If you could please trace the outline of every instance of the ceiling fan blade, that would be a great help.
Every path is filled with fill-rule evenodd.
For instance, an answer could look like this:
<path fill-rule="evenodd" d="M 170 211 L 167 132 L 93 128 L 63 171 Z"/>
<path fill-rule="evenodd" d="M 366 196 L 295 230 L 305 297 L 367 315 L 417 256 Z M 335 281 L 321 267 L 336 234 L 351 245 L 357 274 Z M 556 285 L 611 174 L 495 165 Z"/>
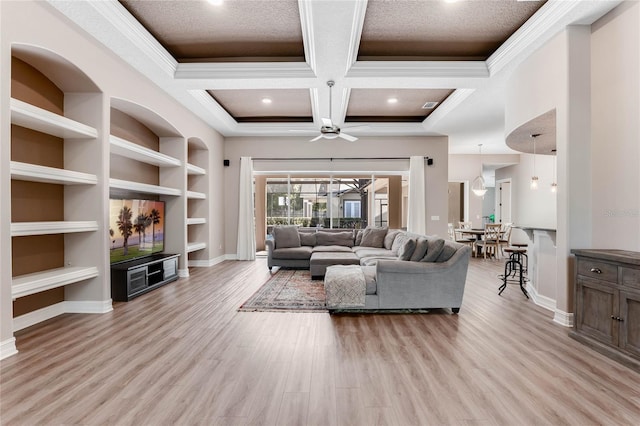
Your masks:
<path fill-rule="evenodd" d="M 358 126 L 353 126 L 343 127 L 340 129 L 344 130 L 348 129 L 349 130 L 361 130 L 368 129 L 371 127 L 368 125 L 356 125 Z"/>
<path fill-rule="evenodd" d="M 323 126 L 328 127 L 333 127 L 333 124 L 330 118 L 321 118 L 321 120 L 323 124 Z"/>
<path fill-rule="evenodd" d="M 323 135 L 320 135 L 310 140 L 309 142 L 314 142 L 318 140 L 323 138 Z"/>
<path fill-rule="evenodd" d="M 358 140 L 358 138 L 344 133 L 341 133 L 337 136 L 339 137 L 346 140 L 350 142 L 354 142 L 354 141 Z"/>

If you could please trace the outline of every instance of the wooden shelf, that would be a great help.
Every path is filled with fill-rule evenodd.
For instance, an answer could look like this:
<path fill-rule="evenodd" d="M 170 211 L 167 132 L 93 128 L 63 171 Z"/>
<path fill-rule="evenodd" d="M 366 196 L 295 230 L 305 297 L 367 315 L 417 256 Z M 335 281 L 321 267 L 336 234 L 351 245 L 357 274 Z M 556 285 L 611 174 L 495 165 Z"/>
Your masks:
<path fill-rule="evenodd" d="M 187 171 L 188 175 L 206 175 L 206 171 L 205 169 L 195 165 L 188 163 L 187 166 Z"/>
<path fill-rule="evenodd" d="M 97 267 L 63 267 L 15 277 L 12 280 L 12 298 L 14 299 L 51 289 L 78 282 L 98 276 L 98 271 Z"/>
<path fill-rule="evenodd" d="M 74 185 L 81 184 L 94 185 L 98 182 L 96 175 L 73 171 L 25 163 L 12 161 L 10 163 L 11 179 L 35 182 L 68 185 Z"/>
<path fill-rule="evenodd" d="M 110 134 L 110 152 L 121 156 L 145 163 L 161 167 L 178 167 L 182 165 L 181 161 L 175 158 L 134 143 L 128 141 Z"/>
<path fill-rule="evenodd" d="M 70 139 L 96 138 L 98 134 L 96 129 L 84 124 L 16 99 L 11 98 L 10 102 L 11 118 L 11 123 L 20 126 L 58 137 Z"/>
<path fill-rule="evenodd" d="M 206 199 L 206 194 L 202 193 L 203 192 L 191 191 L 187 191 L 187 198 L 190 199 Z"/>
<path fill-rule="evenodd" d="M 96 231 L 98 227 L 97 221 L 51 221 L 47 222 L 15 222 L 11 223 L 11 237 L 22 236 L 41 235 L 86 232 Z"/>
<path fill-rule="evenodd" d="M 206 243 L 202 242 L 192 242 L 187 244 L 187 252 L 190 253 L 196 251 L 201 250 L 206 248 Z"/>
<path fill-rule="evenodd" d="M 206 222 L 206 218 L 197 218 L 193 217 L 195 218 L 187 218 L 187 225 L 192 225 L 205 224 Z"/>
<path fill-rule="evenodd" d="M 119 189 L 150 194 L 165 195 L 174 196 L 178 196 L 182 195 L 182 191 L 178 189 L 159 186 L 135 182 L 116 179 L 110 178 L 110 188 L 115 189 Z"/>

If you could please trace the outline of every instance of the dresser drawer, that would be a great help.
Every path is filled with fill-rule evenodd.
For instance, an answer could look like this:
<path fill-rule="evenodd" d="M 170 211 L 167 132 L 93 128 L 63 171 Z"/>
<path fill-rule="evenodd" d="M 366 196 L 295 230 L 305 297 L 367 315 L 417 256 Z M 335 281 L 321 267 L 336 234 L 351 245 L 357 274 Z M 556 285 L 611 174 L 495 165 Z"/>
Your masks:
<path fill-rule="evenodd" d="M 600 261 L 587 258 L 578 258 L 577 263 L 578 267 L 577 271 L 579 275 L 610 282 L 615 283 L 617 282 L 618 274 L 618 269 L 616 265 Z"/>
<path fill-rule="evenodd" d="M 634 269 L 625 267 L 621 267 L 621 283 L 622 285 L 636 288 L 640 288 L 640 269 Z"/>

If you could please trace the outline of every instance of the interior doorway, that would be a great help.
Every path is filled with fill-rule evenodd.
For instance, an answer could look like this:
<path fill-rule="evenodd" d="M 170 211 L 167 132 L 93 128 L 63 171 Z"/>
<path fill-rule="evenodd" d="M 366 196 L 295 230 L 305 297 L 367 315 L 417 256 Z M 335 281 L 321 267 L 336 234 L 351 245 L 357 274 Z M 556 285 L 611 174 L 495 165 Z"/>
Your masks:
<path fill-rule="evenodd" d="M 465 198 L 464 183 L 460 182 L 448 182 L 448 223 L 454 224 L 454 227 L 457 227 L 459 222 L 465 220 Z"/>
<path fill-rule="evenodd" d="M 496 181 L 496 192 L 495 196 L 496 208 L 496 223 L 512 223 L 512 210 L 511 201 L 512 197 L 511 190 L 511 179 L 506 179 L 504 180 Z"/>

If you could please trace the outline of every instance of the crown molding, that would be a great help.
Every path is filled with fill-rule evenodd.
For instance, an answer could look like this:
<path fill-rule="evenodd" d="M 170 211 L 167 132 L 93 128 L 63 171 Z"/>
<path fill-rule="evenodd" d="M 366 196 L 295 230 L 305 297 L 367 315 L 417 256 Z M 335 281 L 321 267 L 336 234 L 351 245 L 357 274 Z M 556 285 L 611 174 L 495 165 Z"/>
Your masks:
<path fill-rule="evenodd" d="M 440 104 L 422 123 L 425 129 L 431 128 L 439 121 L 461 104 L 470 96 L 474 93 L 476 89 L 467 89 L 463 88 L 461 89 L 457 89 Z"/>
<path fill-rule="evenodd" d="M 350 78 L 365 77 L 395 78 L 400 77 L 433 78 L 489 78 L 489 71 L 484 61 L 357 61 L 350 69 L 346 76 Z"/>
<path fill-rule="evenodd" d="M 310 99 L 312 111 L 312 114 L 314 122 L 314 126 L 319 126 L 321 122 L 321 116 L 319 104 L 319 89 L 315 87 L 310 89 Z"/>
<path fill-rule="evenodd" d="M 352 66 L 357 63 L 357 58 L 364 22 L 368 0 L 363 0 L 355 3 L 355 7 L 351 29 L 349 44 L 349 50 L 347 58 L 347 65 L 344 73 L 348 73 Z"/>
<path fill-rule="evenodd" d="M 546 40 L 546 35 L 553 31 L 554 32 L 564 27 L 564 25 L 558 25 L 570 15 L 571 11 L 582 6 L 579 1 L 554 1 L 552 0 L 547 2 L 528 20 L 504 43 L 487 59 L 486 63 L 491 75 L 494 75 L 509 65 L 511 65 L 523 54 L 528 55 L 532 50 L 532 46 L 536 46 L 540 44 L 542 40 Z"/>
<path fill-rule="evenodd" d="M 340 112 L 341 112 L 340 116 L 341 118 L 340 122 L 344 122 L 346 119 L 347 111 L 350 97 L 351 89 L 352 88 L 344 88 L 342 92 L 342 96 L 340 108 L 341 108 Z"/>
<path fill-rule="evenodd" d="M 233 131 L 238 127 L 238 123 L 228 113 L 225 109 L 220 106 L 206 90 L 189 90 L 188 92 L 198 104 L 201 108 L 194 110 L 204 121 L 209 123 L 217 130 L 226 135 L 229 132 Z M 215 119 L 215 127 L 212 118 Z"/>
<path fill-rule="evenodd" d="M 308 78 L 314 78 L 315 74 L 309 65 L 304 62 L 242 62 L 240 63 L 182 63 L 178 64 L 175 72 L 175 79 L 179 80 L 198 79 L 202 80 L 229 79 L 237 80 L 250 79 L 276 79 L 285 78 L 289 79 Z"/>
<path fill-rule="evenodd" d="M 107 22 L 121 35 L 156 64 L 162 72 L 170 76 L 174 74 L 178 63 L 169 53 L 119 2 L 114 0 L 102 1 L 72 2 L 64 0 L 48 0 L 53 6 L 68 16 L 73 17 L 75 22 L 84 22 L 84 28 L 88 30 L 90 26 L 95 25 L 96 21 L 90 21 L 86 19 L 86 14 L 78 8 L 91 7 L 103 19 L 99 22 Z M 114 41 L 113 39 L 105 40 L 100 40 L 114 50 L 110 44 Z"/>

